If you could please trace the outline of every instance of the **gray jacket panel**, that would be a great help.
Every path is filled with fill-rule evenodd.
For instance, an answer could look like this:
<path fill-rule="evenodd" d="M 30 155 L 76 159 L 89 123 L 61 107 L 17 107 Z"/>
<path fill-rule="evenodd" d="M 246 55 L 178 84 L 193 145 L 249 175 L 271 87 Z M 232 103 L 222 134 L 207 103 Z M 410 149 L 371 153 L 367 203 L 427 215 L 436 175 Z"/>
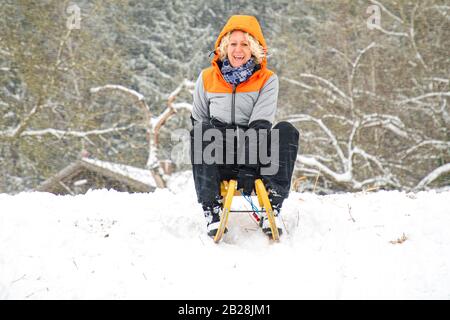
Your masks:
<path fill-rule="evenodd" d="M 235 94 L 235 124 L 247 126 L 252 122 L 256 120 L 266 120 L 272 123 L 274 122 L 277 106 L 277 102 L 279 86 L 277 75 L 273 74 L 266 82 L 260 91 L 248 92 L 239 92 Z M 215 118 L 223 122 L 231 124 L 231 117 L 232 93 L 213 93 L 205 92 L 203 84 L 202 74 L 201 73 L 195 85 L 194 98 L 194 104 L 192 114 L 193 118 L 197 121 L 209 122 L 209 117 Z M 208 108 L 210 114 L 208 117 Z"/>

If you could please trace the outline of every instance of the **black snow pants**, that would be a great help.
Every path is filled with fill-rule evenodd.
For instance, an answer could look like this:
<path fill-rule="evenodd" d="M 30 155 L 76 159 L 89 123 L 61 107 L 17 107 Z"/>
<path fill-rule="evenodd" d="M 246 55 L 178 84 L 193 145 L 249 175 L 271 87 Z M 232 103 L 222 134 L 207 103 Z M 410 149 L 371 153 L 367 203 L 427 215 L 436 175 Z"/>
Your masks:
<path fill-rule="evenodd" d="M 235 144 L 234 153 L 234 163 L 229 164 L 223 163 L 213 163 L 209 164 L 204 161 L 199 162 L 198 159 L 212 141 L 206 141 L 194 133 L 194 130 L 200 126 L 203 132 L 209 129 L 218 129 L 213 124 L 204 122 L 196 122 L 191 132 L 191 160 L 196 191 L 198 202 L 202 204 L 210 204 L 217 200 L 220 196 L 220 182 L 224 180 L 236 179 L 239 170 L 244 166 L 236 164 L 237 154 L 237 144 Z M 287 198 L 289 193 L 293 171 L 297 155 L 299 143 L 299 132 L 291 123 L 283 121 L 276 124 L 271 130 L 278 130 L 279 143 L 277 145 L 278 159 L 276 164 L 272 163 L 260 165 L 258 169 L 256 178 L 261 178 L 268 189 L 272 189 L 283 198 Z M 264 169 L 271 165 L 277 168 L 276 172 L 265 173 Z M 197 148 L 194 147 L 195 139 L 202 139 L 200 148 L 197 140 Z M 271 146 L 269 137 L 267 140 L 269 151 Z M 217 152 L 225 152 L 225 143 L 224 147 Z M 194 160 L 197 155 L 197 161 Z M 230 141 L 225 142 L 230 144 Z"/>

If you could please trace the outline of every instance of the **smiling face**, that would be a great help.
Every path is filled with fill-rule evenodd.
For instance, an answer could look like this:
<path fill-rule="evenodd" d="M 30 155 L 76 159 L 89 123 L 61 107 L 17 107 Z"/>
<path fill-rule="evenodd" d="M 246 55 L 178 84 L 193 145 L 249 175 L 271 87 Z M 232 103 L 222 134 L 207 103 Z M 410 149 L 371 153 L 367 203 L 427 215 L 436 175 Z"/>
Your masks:
<path fill-rule="evenodd" d="M 237 30 L 233 31 L 230 37 L 230 41 L 227 50 L 227 56 L 229 60 L 232 67 L 237 67 L 241 66 L 247 62 L 251 57 L 251 51 L 249 43 L 245 36 L 244 32 Z"/>

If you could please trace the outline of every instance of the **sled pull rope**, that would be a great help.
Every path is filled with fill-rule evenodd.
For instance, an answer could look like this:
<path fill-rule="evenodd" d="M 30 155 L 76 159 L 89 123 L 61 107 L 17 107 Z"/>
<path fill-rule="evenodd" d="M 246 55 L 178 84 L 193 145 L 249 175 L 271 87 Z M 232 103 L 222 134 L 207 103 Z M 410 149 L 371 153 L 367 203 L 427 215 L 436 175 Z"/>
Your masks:
<path fill-rule="evenodd" d="M 251 196 L 247 196 L 241 191 L 240 190 L 241 195 L 249 202 L 252 208 L 254 215 L 253 213 L 253 217 L 259 222 L 260 221 L 260 217 L 259 217 L 258 213 L 263 212 L 263 211 L 258 210 L 258 209 L 253 202 L 251 198 Z"/>

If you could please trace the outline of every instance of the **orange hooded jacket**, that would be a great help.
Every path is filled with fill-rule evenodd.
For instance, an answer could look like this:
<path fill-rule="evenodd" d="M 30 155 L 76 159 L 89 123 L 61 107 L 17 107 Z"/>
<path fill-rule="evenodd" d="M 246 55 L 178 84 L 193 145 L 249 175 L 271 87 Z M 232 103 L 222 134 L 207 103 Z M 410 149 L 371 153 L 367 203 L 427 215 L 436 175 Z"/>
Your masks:
<path fill-rule="evenodd" d="M 203 70 L 200 75 L 196 83 L 194 94 L 194 102 L 192 116 L 196 121 L 207 122 L 214 118 L 228 124 L 235 124 L 243 126 L 247 126 L 252 122 L 258 120 L 265 120 L 273 123 L 275 116 L 277 106 L 278 90 L 278 77 L 266 67 L 267 61 L 265 56 L 250 78 L 235 87 L 225 81 L 220 69 L 221 63 L 219 57 L 218 50 L 222 37 L 231 31 L 236 30 L 247 32 L 253 36 L 262 46 L 267 53 L 267 46 L 259 24 L 256 18 L 252 16 L 240 15 L 233 15 L 228 21 L 222 30 L 215 43 L 215 54 L 212 62 L 212 66 Z"/>

